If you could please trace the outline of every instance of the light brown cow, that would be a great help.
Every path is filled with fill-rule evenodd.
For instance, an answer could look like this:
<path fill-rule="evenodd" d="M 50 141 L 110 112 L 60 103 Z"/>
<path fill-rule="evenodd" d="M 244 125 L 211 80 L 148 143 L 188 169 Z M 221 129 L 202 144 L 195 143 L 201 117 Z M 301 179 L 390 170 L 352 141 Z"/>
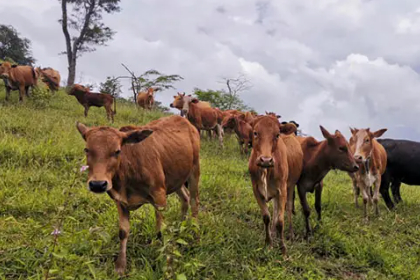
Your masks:
<path fill-rule="evenodd" d="M 350 128 L 352 135 L 350 142 L 350 147 L 356 161 L 359 165 L 360 169 L 359 171 L 351 175 L 353 182 L 355 201 L 356 206 L 358 206 L 358 196 L 360 192 L 362 193 L 364 208 L 364 218 L 368 220 L 367 209 L 367 203 L 372 204 L 372 197 L 371 188 L 374 184 L 373 199 L 375 209 L 375 213 L 379 216 L 379 209 L 378 205 L 379 199 L 379 193 L 381 182 L 381 176 L 385 171 L 387 163 L 387 154 L 383 146 L 375 139 L 383 135 L 388 129 L 381 129 L 372 133 L 369 128 L 365 129 L 356 129 Z"/>
<path fill-rule="evenodd" d="M 191 203 L 192 217 L 197 217 L 199 205 L 199 191 L 198 186 L 200 174 L 199 158 L 200 140 L 197 131 L 186 119 L 179 116 L 170 116 L 152 122 L 147 125 L 140 127 L 127 126 L 119 130 L 109 127 L 95 127 L 89 128 L 79 122 L 76 127 L 86 142 L 85 149 L 89 171 L 87 184 L 90 190 L 96 193 L 107 193 L 115 201 L 119 215 L 119 227 L 120 249 L 116 264 L 116 270 L 121 276 L 124 272 L 126 267 L 126 249 L 129 232 L 129 212 L 149 203 L 153 205 L 155 209 L 157 230 L 159 236 L 163 217 L 161 211 L 167 207 L 167 195 L 176 192 L 181 200 L 181 206 L 182 218 L 186 216 L 188 209 L 188 203 Z M 189 188 L 185 188 L 184 184 Z"/>
<path fill-rule="evenodd" d="M 175 97 L 174 103 L 170 104 L 170 107 L 175 108 L 181 104 L 182 104 L 181 115 L 186 116 L 189 121 L 196 127 L 199 132 L 202 130 L 213 131 L 215 132 L 219 139 L 219 143 L 223 148 L 223 131 L 221 126 L 218 122 L 218 114 L 216 110 L 212 108 L 204 107 L 199 106 L 200 101 L 196 98 L 194 98 L 190 95 L 186 95 L 184 94 L 180 100 Z"/>
<path fill-rule="evenodd" d="M 337 169 L 349 172 L 356 172 L 359 168 L 352 155 L 347 140 L 337 129 L 334 134 L 330 134 L 324 127 L 320 126 L 320 128 L 325 140 L 319 142 L 312 137 L 296 137 L 301 143 L 304 157 L 302 174 L 297 184 L 298 192 L 303 213 L 305 217 L 306 231 L 305 235 L 308 237 L 312 234 L 312 229 L 309 221 L 310 211 L 306 196 L 307 192 L 315 192 L 315 208 L 317 212 L 319 222 L 321 219 L 321 198 L 323 185 L 322 181 L 331 169 Z"/>
<path fill-rule="evenodd" d="M 277 120 L 271 116 L 264 116 L 253 122 L 253 149 L 249 161 L 249 167 L 254 195 L 261 210 L 265 226 L 266 236 L 265 242 L 267 246 L 272 246 L 272 241 L 270 225 L 270 215 L 267 204 L 272 199 L 274 200 L 273 215 L 273 225 L 280 236 L 280 244 L 283 255 L 286 255 L 286 247 L 284 241 L 284 215 L 288 192 L 288 188 L 292 189 L 295 185 L 300 175 L 299 165 L 302 168 L 302 152 L 297 140 L 293 143 L 293 138 L 284 139 L 279 132 L 287 135 L 292 134 L 296 128 L 293 124 L 280 125 Z M 286 146 L 285 142 L 289 143 L 290 147 Z"/>
<path fill-rule="evenodd" d="M 184 95 L 185 97 L 186 95 L 185 93 L 182 94 L 178 92 L 177 95 L 173 96 L 174 98 L 174 100 L 170 105 L 171 108 L 175 108 L 179 110 L 180 110 L 181 116 L 183 116 L 182 109 L 184 104 L 183 99 Z M 210 103 L 206 101 L 200 101 L 196 104 L 200 107 L 203 108 L 212 108 Z M 192 96 L 190 95 L 188 95 L 188 96 Z"/>
<path fill-rule="evenodd" d="M 84 114 L 86 118 L 88 115 L 88 111 L 91 106 L 98 107 L 105 107 L 108 120 L 111 118 L 114 123 L 114 116 L 116 113 L 116 103 L 115 99 L 112 95 L 105 93 L 96 93 L 92 92 L 87 88 L 79 84 L 75 84 L 70 90 L 68 94 L 75 96 L 78 101 L 85 109 Z M 114 102 L 114 110 L 112 110 L 112 105 Z"/>
<path fill-rule="evenodd" d="M 137 102 L 138 106 L 143 108 L 146 109 L 151 110 L 154 104 L 154 89 L 152 88 L 150 88 L 146 91 L 148 92 L 139 92 L 137 96 Z"/>
<path fill-rule="evenodd" d="M 33 87 L 37 86 L 38 75 L 34 68 L 30 66 L 24 66 L 12 65 L 8 62 L 0 63 L 0 76 L 3 80 L 5 84 L 6 92 L 6 101 L 10 100 L 9 99 L 11 89 L 12 90 L 19 90 L 19 101 L 23 102 L 25 93 L 29 97 L 29 87 Z"/>
<path fill-rule="evenodd" d="M 59 90 L 61 77 L 58 71 L 50 67 L 40 69 L 39 66 L 36 70 L 42 78 L 42 80 L 49 88 L 52 92 Z"/>
<path fill-rule="evenodd" d="M 246 115 L 243 114 L 239 115 L 231 115 L 224 119 L 222 123 L 222 127 L 225 131 L 225 129 L 229 129 L 235 131 L 241 151 L 241 153 L 247 154 L 248 153 L 248 149 L 251 144 L 252 140 L 252 128 L 250 124 L 245 121 L 245 116 Z"/>

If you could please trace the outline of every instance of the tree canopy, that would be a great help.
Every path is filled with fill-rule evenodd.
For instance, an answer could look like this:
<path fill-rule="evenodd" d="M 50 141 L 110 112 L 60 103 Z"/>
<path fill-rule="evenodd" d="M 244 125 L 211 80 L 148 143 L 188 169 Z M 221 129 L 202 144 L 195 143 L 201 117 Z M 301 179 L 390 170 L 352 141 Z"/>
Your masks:
<path fill-rule="evenodd" d="M 23 65 L 31 65 L 36 62 L 32 56 L 31 47 L 31 43 L 29 39 L 20 37 L 19 34 L 13 26 L 0 25 L 0 59 L 5 60 L 10 60 L 18 64 Z"/>

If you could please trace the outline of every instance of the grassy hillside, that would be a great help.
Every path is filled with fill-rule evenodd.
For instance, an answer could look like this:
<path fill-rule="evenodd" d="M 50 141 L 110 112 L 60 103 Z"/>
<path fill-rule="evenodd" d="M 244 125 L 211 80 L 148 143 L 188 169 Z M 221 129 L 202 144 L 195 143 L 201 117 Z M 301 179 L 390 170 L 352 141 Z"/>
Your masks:
<path fill-rule="evenodd" d="M 373 218 L 367 225 L 363 222 L 361 209 L 354 209 L 351 182 L 345 173 L 331 172 L 325 180 L 323 198 L 323 223 L 317 230 L 313 239 L 308 242 L 303 239 L 303 221 L 299 203 L 296 199 L 297 213 L 294 218 L 298 239 L 293 243 L 287 242 L 289 258 L 283 259 L 277 246 L 271 250 L 264 249 L 264 231 L 259 209 L 254 199 L 247 169 L 247 159 L 241 156 L 234 138 L 226 141 L 226 149 L 220 150 L 215 142 L 202 141 L 201 160 L 202 173 L 200 182 L 201 206 L 198 225 L 190 221 L 180 222 L 180 204 L 175 196 L 171 196 L 165 216 L 164 242 L 155 239 L 154 210 L 148 205 L 132 213 L 130 236 L 127 249 L 128 275 L 125 279 L 161 279 L 165 276 L 174 276 L 178 279 L 420 279 L 420 242 L 419 217 L 420 188 L 402 186 L 404 203 L 394 212 L 388 212 L 381 200 L 382 218 Z M 30 100 L 24 105 L 17 104 L 17 92 L 9 104 L 4 104 L 4 92 L 0 91 L 0 279 L 44 279 L 45 271 L 49 269 L 50 279 L 118 279 L 114 273 L 114 260 L 119 250 L 117 210 L 108 195 L 95 195 L 86 189 L 86 175 L 78 171 L 84 163 L 84 142 L 74 127 L 78 119 L 88 125 L 108 125 L 104 109 L 92 108 L 87 119 L 83 118 L 83 109 L 74 98 L 61 92 L 42 104 Z M 134 105 L 118 103 L 115 127 L 130 124 L 141 124 L 160 117 L 160 113 L 138 111 Z M 62 232 L 55 247 L 51 233 L 61 217 L 63 221 Z M 313 195 L 308 196 L 313 210 Z M 315 226 L 315 214 L 311 221 Z M 200 239 L 195 239 L 197 232 Z"/>

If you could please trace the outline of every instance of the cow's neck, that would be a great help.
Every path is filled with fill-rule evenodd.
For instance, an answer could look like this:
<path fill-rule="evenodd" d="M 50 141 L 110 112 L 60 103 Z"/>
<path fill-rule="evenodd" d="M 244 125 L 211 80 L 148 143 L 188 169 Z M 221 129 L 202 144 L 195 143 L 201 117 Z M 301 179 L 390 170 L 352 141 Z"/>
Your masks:
<path fill-rule="evenodd" d="M 303 171 L 302 172 L 305 177 L 315 183 L 322 181 L 323 179 L 331 169 L 330 161 L 326 152 L 327 146 L 328 145 L 326 140 L 320 142 L 314 146 L 307 146 L 303 147 L 304 161 Z"/>

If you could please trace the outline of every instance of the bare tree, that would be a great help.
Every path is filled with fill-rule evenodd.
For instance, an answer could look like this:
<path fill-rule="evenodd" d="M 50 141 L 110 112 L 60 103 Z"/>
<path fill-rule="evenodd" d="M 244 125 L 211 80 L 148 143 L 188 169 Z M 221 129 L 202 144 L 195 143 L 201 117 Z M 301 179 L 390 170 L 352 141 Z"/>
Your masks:
<path fill-rule="evenodd" d="M 249 79 L 242 73 L 241 73 L 235 78 L 229 78 L 223 77 L 221 83 L 222 83 L 226 84 L 227 88 L 227 94 L 229 98 L 227 106 L 228 109 L 232 109 L 235 105 L 235 100 L 236 100 L 240 99 L 238 98 L 241 93 L 246 91 L 252 88 L 252 85 Z"/>
<path fill-rule="evenodd" d="M 105 25 L 102 21 L 102 15 L 104 12 L 109 14 L 120 11 L 119 4 L 120 0 L 61 0 L 62 17 L 59 21 L 61 24 L 66 43 L 66 50 L 62 53 L 67 55 L 68 63 L 68 74 L 67 85 L 70 86 L 74 84 L 76 73 L 76 61 L 83 53 L 95 51 L 94 45 L 105 45 L 106 42 L 112 38 L 115 32 Z M 69 30 L 69 28 L 75 30 L 79 35 L 71 37 Z M 68 12 L 68 6 L 70 6 L 73 11 L 69 14 Z"/>

